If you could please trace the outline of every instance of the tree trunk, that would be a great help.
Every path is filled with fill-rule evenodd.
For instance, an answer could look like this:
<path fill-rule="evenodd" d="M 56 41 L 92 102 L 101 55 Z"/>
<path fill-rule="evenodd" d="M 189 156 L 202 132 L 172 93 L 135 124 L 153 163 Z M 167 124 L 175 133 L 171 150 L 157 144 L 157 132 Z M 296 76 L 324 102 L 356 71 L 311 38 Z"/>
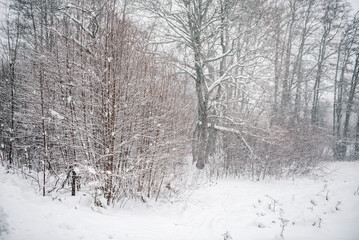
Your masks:
<path fill-rule="evenodd" d="M 76 194 L 76 180 L 77 178 L 76 173 L 73 169 L 72 172 L 72 177 L 71 188 L 72 192 L 71 190 L 72 194 L 70 195 L 75 196 Z"/>
<path fill-rule="evenodd" d="M 285 116 L 288 116 L 290 108 L 290 104 L 291 84 L 289 79 L 290 73 L 291 60 L 293 36 L 293 29 L 296 16 L 296 1 L 292 1 L 290 5 L 291 11 L 291 19 L 289 25 L 288 33 L 288 37 L 286 45 L 285 62 L 285 68 L 284 77 L 282 85 L 281 109 L 281 116 L 284 116 L 283 117 L 282 121 L 285 122 Z"/>
<path fill-rule="evenodd" d="M 355 145 L 355 156 L 357 160 L 359 157 L 359 114 L 358 112 L 357 117 L 356 130 Z"/>
<path fill-rule="evenodd" d="M 350 90 L 349 93 L 347 106 L 346 111 L 344 124 L 343 131 L 343 140 L 345 151 L 346 151 L 348 144 L 348 135 L 349 123 L 353 105 L 354 103 L 354 99 L 356 91 L 356 88 L 358 84 L 359 79 L 358 74 L 359 76 L 359 53 L 357 53 L 356 58 L 355 65 L 354 69 L 350 86 Z"/>
<path fill-rule="evenodd" d="M 9 166 L 11 168 L 13 164 L 13 143 L 15 136 L 15 118 L 14 120 L 15 104 L 14 102 L 15 100 L 14 94 L 15 90 L 15 67 L 13 62 L 11 62 L 10 65 L 10 76 L 11 98 L 10 103 L 11 103 L 10 130 L 9 152 L 8 154 Z"/>

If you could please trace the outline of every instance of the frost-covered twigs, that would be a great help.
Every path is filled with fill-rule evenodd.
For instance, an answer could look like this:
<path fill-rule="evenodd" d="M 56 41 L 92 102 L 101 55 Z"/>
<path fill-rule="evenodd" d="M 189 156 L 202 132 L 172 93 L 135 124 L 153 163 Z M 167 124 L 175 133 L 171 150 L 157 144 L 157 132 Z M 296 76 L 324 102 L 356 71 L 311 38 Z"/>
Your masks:
<path fill-rule="evenodd" d="M 284 240 L 284 234 L 285 228 L 288 224 L 290 221 L 287 219 L 283 218 L 279 218 L 280 222 L 281 232 L 280 231 L 280 235 Z"/>
<path fill-rule="evenodd" d="M 339 211 L 341 207 L 342 202 L 341 201 L 337 201 L 335 208 L 336 211 Z"/>
<path fill-rule="evenodd" d="M 227 231 L 223 234 L 222 235 L 222 240 L 232 240 L 233 239 L 229 232 Z"/>
<path fill-rule="evenodd" d="M 268 209 L 274 212 L 276 212 L 276 206 L 278 202 L 278 200 L 277 200 L 272 197 L 268 195 L 266 195 L 264 196 L 268 198 L 272 201 L 270 202 L 272 203 L 268 204 Z"/>
<path fill-rule="evenodd" d="M 359 185 L 354 192 L 354 196 L 359 196 Z"/>

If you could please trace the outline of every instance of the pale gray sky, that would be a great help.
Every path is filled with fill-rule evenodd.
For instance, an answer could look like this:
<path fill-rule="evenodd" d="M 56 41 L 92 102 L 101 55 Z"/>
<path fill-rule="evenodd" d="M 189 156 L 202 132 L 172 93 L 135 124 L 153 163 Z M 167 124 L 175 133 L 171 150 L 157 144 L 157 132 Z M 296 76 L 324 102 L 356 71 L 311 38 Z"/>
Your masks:
<path fill-rule="evenodd" d="M 351 4 L 353 7 L 355 11 L 355 12 L 359 10 L 359 0 L 348 0 Z"/>

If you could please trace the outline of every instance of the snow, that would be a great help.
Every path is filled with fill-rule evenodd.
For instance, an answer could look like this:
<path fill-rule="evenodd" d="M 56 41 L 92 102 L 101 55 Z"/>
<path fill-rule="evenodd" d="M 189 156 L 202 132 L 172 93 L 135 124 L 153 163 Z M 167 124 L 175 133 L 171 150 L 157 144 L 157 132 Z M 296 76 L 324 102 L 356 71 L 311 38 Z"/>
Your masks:
<path fill-rule="evenodd" d="M 60 120 L 64 120 L 62 119 L 66 118 L 57 112 L 51 109 L 50 110 L 51 115 L 55 117 Z"/>
<path fill-rule="evenodd" d="M 9 227 L 7 221 L 7 216 L 4 212 L 3 208 L 1 206 L 0 209 L 0 239 L 2 234 L 3 235 L 4 235 L 9 233 L 8 228 Z"/>
<path fill-rule="evenodd" d="M 73 170 L 76 174 L 79 174 L 80 173 L 80 169 L 78 167 L 74 167 Z"/>
<path fill-rule="evenodd" d="M 92 167 L 88 167 L 88 172 L 95 175 L 96 174 L 96 170 L 93 168 Z"/>
<path fill-rule="evenodd" d="M 335 163 L 326 163 L 322 170 L 310 176 L 295 179 L 279 180 L 268 180 L 264 182 L 256 182 L 240 179 L 230 179 L 207 183 L 200 188 L 183 193 L 166 202 L 151 202 L 144 204 L 130 202 L 123 208 L 102 209 L 93 207 L 91 198 L 82 193 L 75 197 L 67 196 L 43 197 L 35 192 L 35 186 L 18 176 L 6 173 L 5 169 L 0 168 L 0 239 L 12 240 L 73 239 L 108 239 L 185 240 L 218 240 L 230 237 L 234 240 L 278 239 L 297 240 L 307 239 L 326 240 L 359 240 L 359 162 L 337 162 Z M 280 236 L 284 225 L 283 238 Z"/>

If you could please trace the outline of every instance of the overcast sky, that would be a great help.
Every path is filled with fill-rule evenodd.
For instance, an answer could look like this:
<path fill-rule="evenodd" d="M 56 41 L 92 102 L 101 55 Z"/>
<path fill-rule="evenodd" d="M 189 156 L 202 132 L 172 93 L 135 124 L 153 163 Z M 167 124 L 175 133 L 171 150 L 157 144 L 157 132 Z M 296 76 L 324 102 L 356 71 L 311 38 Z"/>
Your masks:
<path fill-rule="evenodd" d="M 348 0 L 351 4 L 356 12 L 357 11 L 359 10 L 359 0 Z"/>
<path fill-rule="evenodd" d="M 354 9 L 354 12 L 359 11 L 359 0 L 348 0 L 346 1 L 350 2 Z M 3 10 L 4 6 L 5 5 L 3 4 L 8 2 L 8 0 L 0 0 L 0 17 L 2 20 L 4 12 Z"/>

